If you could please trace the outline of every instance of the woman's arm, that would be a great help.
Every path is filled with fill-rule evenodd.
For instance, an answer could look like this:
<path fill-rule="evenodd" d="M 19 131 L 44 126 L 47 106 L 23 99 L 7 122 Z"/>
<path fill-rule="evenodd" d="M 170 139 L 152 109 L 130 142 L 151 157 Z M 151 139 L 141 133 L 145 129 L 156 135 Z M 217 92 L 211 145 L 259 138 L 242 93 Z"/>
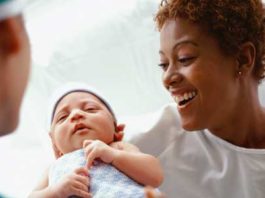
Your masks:
<path fill-rule="evenodd" d="M 122 142 L 116 142 L 108 145 L 101 141 L 97 140 L 85 140 L 83 144 L 87 161 L 87 166 L 89 169 L 92 165 L 93 161 L 97 158 L 101 159 L 104 163 L 110 163 L 118 169 L 139 183 L 145 185 L 149 185 L 154 187 L 158 187 L 163 181 L 163 176 L 162 169 L 159 162 L 156 158 L 152 156 L 147 154 L 141 153 L 137 147 L 131 144 Z"/>

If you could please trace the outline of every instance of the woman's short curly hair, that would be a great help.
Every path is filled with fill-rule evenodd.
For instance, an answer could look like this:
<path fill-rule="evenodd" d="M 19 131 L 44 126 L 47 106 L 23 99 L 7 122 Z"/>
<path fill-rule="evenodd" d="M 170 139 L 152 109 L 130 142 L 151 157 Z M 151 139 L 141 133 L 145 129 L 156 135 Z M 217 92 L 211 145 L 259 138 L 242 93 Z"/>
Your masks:
<path fill-rule="evenodd" d="M 254 71 L 254 75 L 257 80 L 260 81 L 265 77 L 265 14 L 263 5 L 261 0 L 162 0 L 160 7 L 154 18 L 160 31 L 166 20 L 170 19 L 183 18 L 200 25 L 204 28 L 215 38 L 216 38 L 223 52 L 229 55 L 232 55 L 237 53 L 241 44 L 248 41 L 252 42 L 256 49 L 256 57 Z"/>

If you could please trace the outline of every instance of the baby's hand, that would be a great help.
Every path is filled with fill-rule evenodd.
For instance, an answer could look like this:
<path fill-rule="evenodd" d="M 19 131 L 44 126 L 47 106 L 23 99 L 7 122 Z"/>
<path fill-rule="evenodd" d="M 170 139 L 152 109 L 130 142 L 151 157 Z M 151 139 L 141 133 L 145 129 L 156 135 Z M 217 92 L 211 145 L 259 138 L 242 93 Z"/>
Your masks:
<path fill-rule="evenodd" d="M 86 167 L 90 168 L 92 165 L 93 161 L 97 158 L 98 158 L 104 162 L 107 163 L 112 163 L 116 154 L 117 154 L 118 150 L 113 148 L 101 141 L 97 140 L 85 140 L 83 143 L 83 147 L 85 152 L 85 156 L 87 160 Z"/>
<path fill-rule="evenodd" d="M 129 152 L 140 152 L 140 150 L 134 145 L 126 142 L 116 141 L 118 142 L 114 142 L 110 144 L 110 147 L 120 150 L 126 151 Z"/>
<path fill-rule="evenodd" d="M 54 193 L 55 196 L 54 197 L 62 198 L 69 197 L 73 195 L 84 198 L 91 198 L 92 196 L 88 191 L 89 182 L 88 171 L 86 168 L 82 167 L 77 169 L 72 173 L 68 175 L 67 175 L 57 184 L 53 186 L 52 186 L 50 190 Z"/>

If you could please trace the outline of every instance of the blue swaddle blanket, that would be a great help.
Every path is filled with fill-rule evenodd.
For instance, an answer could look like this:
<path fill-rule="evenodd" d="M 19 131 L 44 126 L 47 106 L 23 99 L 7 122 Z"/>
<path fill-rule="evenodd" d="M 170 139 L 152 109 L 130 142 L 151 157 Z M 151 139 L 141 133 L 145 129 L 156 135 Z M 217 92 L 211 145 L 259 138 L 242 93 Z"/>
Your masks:
<path fill-rule="evenodd" d="M 90 176 L 90 191 L 94 198 L 144 198 L 144 190 L 143 186 L 134 181 L 111 165 L 103 163 L 99 161 L 96 161 L 96 164 L 91 168 L 89 172 Z M 51 166 L 49 174 L 49 185 L 53 185 L 57 183 L 61 178 L 61 177 L 74 171 L 74 169 L 84 166 L 86 161 L 84 155 L 83 149 L 82 149 L 69 153 L 61 157 Z"/>

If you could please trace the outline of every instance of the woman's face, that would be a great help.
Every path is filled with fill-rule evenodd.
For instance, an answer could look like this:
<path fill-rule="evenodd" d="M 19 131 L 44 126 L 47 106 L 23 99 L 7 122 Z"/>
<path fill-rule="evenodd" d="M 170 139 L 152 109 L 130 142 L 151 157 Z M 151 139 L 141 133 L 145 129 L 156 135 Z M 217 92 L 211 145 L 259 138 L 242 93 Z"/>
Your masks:
<path fill-rule="evenodd" d="M 231 119 L 236 107 L 236 101 L 238 97 L 238 82 L 236 79 L 236 74 L 238 63 L 235 57 L 225 55 L 222 52 L 216 40 L 204 31 L 197 25 L 182 19 L 168 20 L 161 29 L 160 42 L 160 65 L 163 70 L 163 84 L 175 100 L 181 119 L 182 127 L 187 130 L 197 130 L 206 128 L 211 129 L 218 129 L 225 126 L 228 120 Z"/>

